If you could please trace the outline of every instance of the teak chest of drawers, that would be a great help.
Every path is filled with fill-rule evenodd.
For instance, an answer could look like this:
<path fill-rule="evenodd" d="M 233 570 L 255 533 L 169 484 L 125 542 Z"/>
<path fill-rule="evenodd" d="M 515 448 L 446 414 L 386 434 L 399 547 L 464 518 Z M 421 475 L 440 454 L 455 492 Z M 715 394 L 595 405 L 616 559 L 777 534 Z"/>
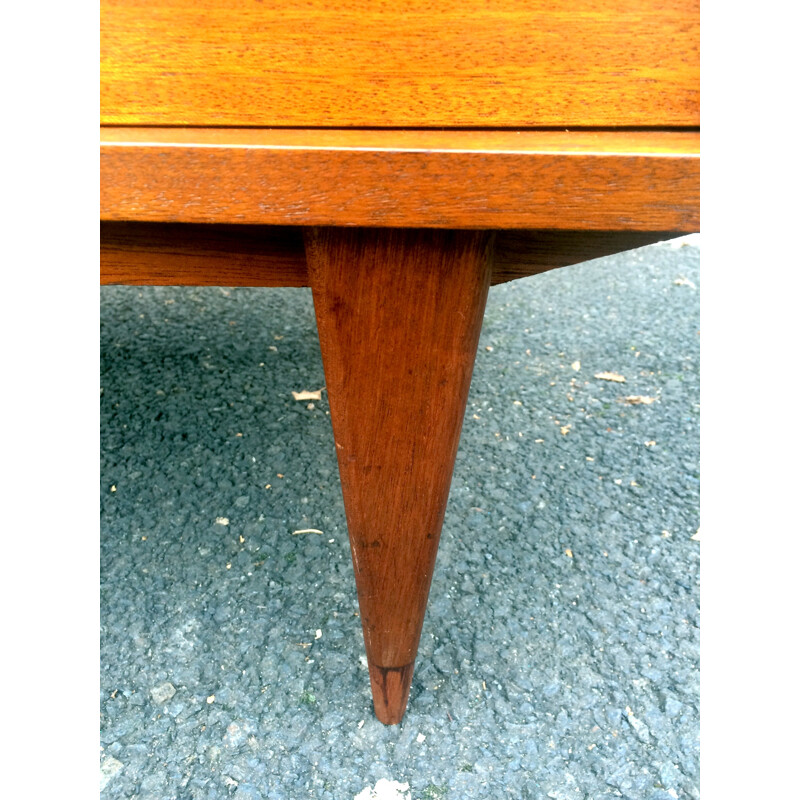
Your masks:
<path fill-rule="evenodd" d="M 405 710 L 489 285 L 699 230 L 699 12 L 697 0 L 497 0 L 374 2 L 367 0 L 101 0 L 101 283 L 245 286 L 312 286 L 376 714 L 384 723 L 397 723 Z"/>

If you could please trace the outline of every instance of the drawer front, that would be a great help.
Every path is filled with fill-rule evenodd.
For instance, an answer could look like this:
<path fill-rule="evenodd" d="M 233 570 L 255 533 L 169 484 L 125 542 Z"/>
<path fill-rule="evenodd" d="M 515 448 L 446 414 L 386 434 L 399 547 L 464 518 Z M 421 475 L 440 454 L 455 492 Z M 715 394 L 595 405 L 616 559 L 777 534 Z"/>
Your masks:
<path fill-rule="evenodd" d="M 379 0 L 101 0 L 101 122 L 114 125 L 377 127 L 699 126 L 699 0 L 467 0 L 422 0 L 386 2 Z"/>

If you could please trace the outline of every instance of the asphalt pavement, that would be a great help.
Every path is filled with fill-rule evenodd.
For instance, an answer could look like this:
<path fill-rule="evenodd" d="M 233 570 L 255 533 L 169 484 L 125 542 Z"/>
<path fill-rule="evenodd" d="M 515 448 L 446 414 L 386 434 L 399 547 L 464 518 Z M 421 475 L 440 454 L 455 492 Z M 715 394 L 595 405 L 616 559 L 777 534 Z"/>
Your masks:
<path fill-rule="evenodd" d="M 318 400 L 296 401 L 291 392 L 325 387 L 310 290 L 176 287 L 103 287 L 101 297 L 101 785 L 103 798 L 345 799 L 525 798 L 662 800 L 699 797 L 699 236 L 536 275 L 491 289 L 407 713 L 401 725 L 385 728 L 373 716 L 326 393 Z"/>

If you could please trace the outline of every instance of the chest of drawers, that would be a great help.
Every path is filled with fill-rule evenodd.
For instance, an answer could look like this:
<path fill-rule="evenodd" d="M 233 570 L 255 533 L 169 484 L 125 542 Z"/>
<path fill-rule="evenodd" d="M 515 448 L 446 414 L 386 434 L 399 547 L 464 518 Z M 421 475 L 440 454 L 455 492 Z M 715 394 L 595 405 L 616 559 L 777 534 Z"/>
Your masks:
<path fill-rule="evenodd" d="M 376 713 L 384 723 L 397 723 L 405 711 L 487 293 L 489 285 L 699 230 L 699 13 L 697 0 L 570 0 L 431 2 L 217 0 L 101 0 L 101 281 L 105 283 L 270 286 L 312 286 Z"/>

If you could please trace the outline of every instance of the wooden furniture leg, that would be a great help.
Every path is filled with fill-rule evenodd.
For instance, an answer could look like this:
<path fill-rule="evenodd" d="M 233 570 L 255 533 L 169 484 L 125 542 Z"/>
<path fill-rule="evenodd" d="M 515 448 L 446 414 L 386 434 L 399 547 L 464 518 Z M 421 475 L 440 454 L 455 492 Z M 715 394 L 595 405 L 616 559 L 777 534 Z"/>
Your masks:
<path fill-rule="evenodd" d="M 319 228 L 306 231 L 305 245 L 317 319 L 376 716 L 386 724 L 398 724 L 405 710 L 450 484 L 490 279 L 493 235 L 483 231 Z"/>

